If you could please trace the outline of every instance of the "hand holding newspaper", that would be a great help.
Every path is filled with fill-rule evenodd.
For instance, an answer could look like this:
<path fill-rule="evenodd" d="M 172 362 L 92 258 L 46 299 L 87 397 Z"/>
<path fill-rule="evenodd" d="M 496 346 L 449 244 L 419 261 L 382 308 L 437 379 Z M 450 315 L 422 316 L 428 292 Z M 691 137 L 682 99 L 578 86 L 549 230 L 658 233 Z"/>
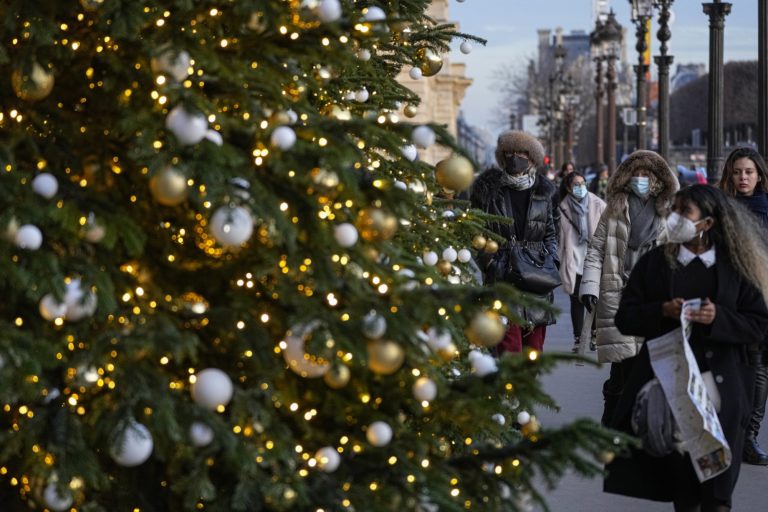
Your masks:
<path fill-rule="evenodd" d="M 707 377 L 703 377 L 690 347 L 689 342 L 692 325 L 686 318 L 686 311 L 701 308 L 701 299 L 691 299 L 683 304 L 680 318 L 682 327 L 652 340 L 647 341 L 651 365 L 661 385 L 681 434 L 683 450 L 689 453 L 698 478 L 700 482 L 708 480 L 727 470 L 731 463 L 732 455 L 717 415 L 715 401 L 720 402 L 713 380 L 711 391 L 706 384 Z"/>

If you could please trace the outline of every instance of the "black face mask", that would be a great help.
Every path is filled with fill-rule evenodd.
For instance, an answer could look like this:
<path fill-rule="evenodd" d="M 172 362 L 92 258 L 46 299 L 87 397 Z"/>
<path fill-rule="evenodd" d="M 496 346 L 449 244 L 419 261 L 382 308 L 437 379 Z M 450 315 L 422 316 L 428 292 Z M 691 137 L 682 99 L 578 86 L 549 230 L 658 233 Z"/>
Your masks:
<path fill-rule="evenodd" d="M 526 171 L 529 167 L 529 161 L 525 158 L 515 155 L 511 158 L 505 158 L 504 165 L 504 169 L 507 173 L 512 174 L 519 174 Z"/>

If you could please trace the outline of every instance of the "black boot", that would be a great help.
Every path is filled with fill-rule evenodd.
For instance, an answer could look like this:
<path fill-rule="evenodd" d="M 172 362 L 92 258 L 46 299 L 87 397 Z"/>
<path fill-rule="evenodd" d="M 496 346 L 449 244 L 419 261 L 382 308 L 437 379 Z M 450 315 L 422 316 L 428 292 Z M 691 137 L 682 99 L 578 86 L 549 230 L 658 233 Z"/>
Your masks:
<path fill-rule="evenodd" d="M 578 353 L 580 345 L 580 336 L 575 336 L 574 339 L 574 343 L 572 349 L 572 353 Z"/>
<path fill-rule="evenodd" d="M 743 462 L 754 465 L 761 465 L 763 466 L 768 465 L 768 454 L 759 445 L 756 439 L 748 437 L 745 440 L 743 455 Z"/>

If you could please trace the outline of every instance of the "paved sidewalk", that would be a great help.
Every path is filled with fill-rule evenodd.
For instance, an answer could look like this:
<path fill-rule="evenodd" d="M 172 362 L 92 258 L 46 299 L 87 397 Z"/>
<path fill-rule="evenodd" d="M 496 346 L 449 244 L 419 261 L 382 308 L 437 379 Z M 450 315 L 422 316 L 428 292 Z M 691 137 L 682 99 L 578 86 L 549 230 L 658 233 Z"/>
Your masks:
<path fill-rule="evenodd" d="M 545 388 L 555 399 L 561 408 L 559 413 L 552 411 L 539 411 L 537 414 L 543 425 L 551 426 L 566 423 L 580 417 L 589 417 L 599 421 L 602 413 L 601 387 L 608 374 L 608 366 L 598 369 L 587 366 L 561 365 L 551 374 L 543 377 Z M 673 510 L 671 504 L 640 500 L 603 493 L 601 479 L 585 480 L 573 475 L 563 478 L 555 490 L 546 493 L 552 512 L 669 512 Z M 760 512 L 768 510 L 768 468 L 742 464 L 739 480 L 734 495 L 733 512 Z M 545 351 L 570 351 L 573 339 L 570 319 L 568 297 L 559 290 L 556 293 L 556 304 L 562 312 L 557 324 L 548 328 Z M 761 430 L 760 440 L 762 447 L 768 447 L 768 419 Z"/>

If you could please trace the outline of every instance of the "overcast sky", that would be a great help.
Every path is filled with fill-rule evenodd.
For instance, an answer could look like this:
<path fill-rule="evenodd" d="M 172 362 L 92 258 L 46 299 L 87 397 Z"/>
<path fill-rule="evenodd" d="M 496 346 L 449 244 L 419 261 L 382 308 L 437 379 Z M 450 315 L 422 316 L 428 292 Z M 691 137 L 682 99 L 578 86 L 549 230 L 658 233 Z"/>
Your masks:
<path fill-rule="evenodd" d="M 489 129 L 494 134 L 499 129 L 492 125 L 494 111 L 501 99 L 494 89 L 493 72 L 501 66 L 525 66 L 526 58 L 535 56 L 537 44 L 537 29 L 562 27 L 566 33 L 575 30 L 591 31 L 593 27 L 592 14 L 592 0 L 463 0 L 450 0 L 450 18 L 459 23 L 461 31 L 487 39 L 487 46 L 476 45 L 471 55 L 463 55 L 458 50 L 450 52 L 453 62 L 466 62 L 467 75 L 475 80 L 467 93 L 461 108 L 470 124 Z M 673 3 L 674 19 L 669 47 L 675 63 L 708 62 L 708 17 L 703 13 L 701 0 L 678 0 Z M 757 60 L 757 0 L 731 0 L 733 12 L 726 18 L 725 39 L 725 60 Z M 631 25 L 629 0 L 612 0 L 610 3 L 616 13 L 618 21 L 625 26 Z M 659 53 L 655 32 L 658 28 L 654 19 L 652 55 Z M 634 63 L 637 57 L 633 42 L 628 49 L 628 59 Z M 634 41 L 634 29 L 628 34 Z"/>

